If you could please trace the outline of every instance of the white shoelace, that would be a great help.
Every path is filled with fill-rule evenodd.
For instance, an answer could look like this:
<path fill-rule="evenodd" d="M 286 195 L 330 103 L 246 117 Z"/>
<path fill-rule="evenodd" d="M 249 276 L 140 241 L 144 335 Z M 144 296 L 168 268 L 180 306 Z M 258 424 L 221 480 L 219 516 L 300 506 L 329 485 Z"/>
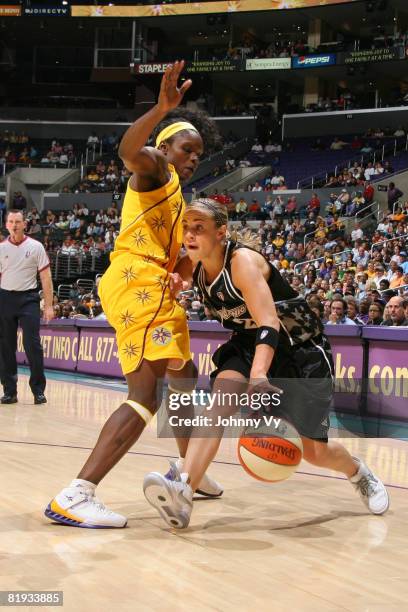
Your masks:
<path fill-rule="evenodd" d="M 80 495 L 82 499 L 81 501 L 90 503 L 96 506 L 98 511 L 106 515 L 112 515 L 115 513 L 108 509 L 103 503 L 103 502 L 96 497 L 94 490 L 90 489 L 85 489 L 87 490 L 78 491 L 78 495 Z"/>

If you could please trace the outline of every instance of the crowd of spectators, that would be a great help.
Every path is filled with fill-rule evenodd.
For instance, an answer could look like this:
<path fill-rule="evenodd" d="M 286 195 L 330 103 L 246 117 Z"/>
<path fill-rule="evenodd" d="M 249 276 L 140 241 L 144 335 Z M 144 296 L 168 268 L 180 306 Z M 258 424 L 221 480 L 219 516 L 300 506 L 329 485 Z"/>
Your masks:
<path fill-rule="evenodd" d="M 351 232 L 347 232 L 340 216 L 332 215 L 324 219 L 317 214 L 319 204 L 313 196 L 309 204 L 308 218 L 303 224 L 299 218 L 292 218 L 288 215 L 277 216 L 271 221 L 262 220 L 257 228 L 251 230 L 246 219 L 230 224 L 230 234 L 233 239 L 239 239 L 243 232 L 256 233 L 261 246 L 261 252 L 279 271 L 288 281 L 294 289 L 304 296 L 323 323 L 356 325 L 408 326 L 408 201 L 394 214 L 385 212 L 373 229 L 364 228 L 357 220 Z M 204 320 L 208 315 L 196 294 L 183 296 L 182 303 L 192 320 Z M 215 193 L 214 197 L 232 210 L 231 195 Z M 305 235 L 311 231 L 309 239 Z"/>
<path fill-rule="evenodd" d="M 324 323 L 403 325 L 408 325 L 408 257 L 408 201 L 394 214 L 385 212 L 373 229 L 364 228 L 357 220 L 352 230 L 347 232 L 341 216 L 329 213 L 324 219 L 319 213 L 321 206 L 315 193 L 307 206 L 307 218 L 303 223 L 300 217 L 282 213 L 253 224 L 245 218 L 230 223 L 229 231 L 232 238 L 238 239 L 244 230 L 257 234 L 261 251 L 272 265 L 285 277 L 294 289 L 304 296 Z M 96 258 L 111 251 L 120 226 L 120 213 L 114 201 L 107 210 L 89 211 L 85 205 L 79 203 L 70 211 L 46 211 L 41 214 L 34 208 L 27 213 L 27 234 L 43 242 L 48 254 L 56 253 L 75 258 L 88 254 Z M 84 317 L 103 317 L 96 286 L 91 291 L 73 283 L 64 299 L 55 298 L 55 314 L 56 318 Z M 181 294 L 181 302 L 192 320 L 204 320 L 209 316 L 195 293 Z M 229 193 L 211 195 L 230 210 L 237 207 Z"/>
<path fill-rule="evenodd" d="M 74 145 L 68 141 L 64 142 L 60 139 L 53 138 L 51 142 L 41 141 L 34 141 L 24 132 L 19 133 L 6 130 L 0 134 L 0 164 L 17 165 L 27 166 L 31 164 L 36 164 L 46 167 L 68 167 L 72 166 L 75 160 L 76 153 L 74 150 Z"/>

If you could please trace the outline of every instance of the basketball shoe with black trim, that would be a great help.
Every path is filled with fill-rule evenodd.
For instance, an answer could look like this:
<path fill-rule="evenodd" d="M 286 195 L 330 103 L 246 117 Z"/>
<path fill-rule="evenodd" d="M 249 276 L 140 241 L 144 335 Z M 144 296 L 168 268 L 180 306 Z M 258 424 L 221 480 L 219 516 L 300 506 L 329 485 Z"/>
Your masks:
<path fill-rule="evenodd" d="M 216 498 L 221 497 L 224 491 L 222 486 L 215 480 L 209 476 L 205 473 L 200 482 L 195 494 L 198 494 L 208 498 Z M 177 469 L 181 474 L 183 471 L 183 459 L 179 458 L 175 463 Z M 171 467 L 165 475 L 165 477 L 171 480 L 173 479 L 173 472 Z"/>

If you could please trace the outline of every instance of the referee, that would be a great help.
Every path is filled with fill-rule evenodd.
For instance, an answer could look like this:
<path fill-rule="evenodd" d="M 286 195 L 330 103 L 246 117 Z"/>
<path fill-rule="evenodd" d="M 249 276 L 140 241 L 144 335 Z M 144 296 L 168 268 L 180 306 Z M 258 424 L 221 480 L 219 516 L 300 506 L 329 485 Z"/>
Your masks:
<path fill-rule="evenodd" d="M 33 394 L 35 404 L 42 404 L 47 402 L 44 392 L 46 384 L 43 361 L 43 352 L 40 340 L 40 300 L 37 285 L 37 273 L 39 272 L 45 300 L 44 319 L 48 323 L 53 317 L 53 287 L 48 257 L 42 244 L 25 235 L 26 222 L 22 210 L 8 210 L 6 221 L 6 227 L 10 236 L 0 244 L 0 357 L 1 381 L 5 394 L 0 400 L 2 404 L 12 404 L 17 402 L 17 364 L 16 357 L 18 324 L 22 328 L 24 349 L 29 362 L 31 374 L 29 384 Z"/>

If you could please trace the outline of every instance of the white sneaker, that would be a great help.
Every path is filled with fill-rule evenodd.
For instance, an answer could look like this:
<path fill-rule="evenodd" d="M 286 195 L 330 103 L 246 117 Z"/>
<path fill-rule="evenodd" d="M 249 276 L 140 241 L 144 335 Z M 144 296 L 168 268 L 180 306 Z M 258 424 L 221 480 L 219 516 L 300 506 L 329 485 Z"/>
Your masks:
<path fill-rule="evenodd" d="M 171 480 L 162 474 L 155 472 L 151 472 L 144 477 L 143 490 L 147 501 L 155 508 L 156 508 L 161 516 L 170 527 L 181 529 L 185 528 L 189 525 L 193 504 L 193 492 L 190 486 L 187 482 L 188 478 L 188 474 L 184 473 L 180 474 L 175 464 L 171 462 Z"/>
<path fill-rule="evenodd" d="M 45 515 L 53 521 L 61 524 L 84 528 L 121 528 L 126 526 L 127 522 L 127 518 L 110 510 L 96 497 L 94 488 L 86 488 L 82 486 L 71 486 L 64 489 L 55 497 L 50 502 L 44 512 Z"/>
<path fill-rule="evenodd" d="M 205 473 L 200 482 L 198 487 L 195 492 L 196 493 L 209 498 L 216 498 L 222 496 L 224 490 L 220 484 Z M 176 462 L 176 466 L 179 472 L 181 473 L 183 469 L 183 459 L 179 458 Z"/>
<path fill-rule="evenodd" d="M 356 457 L 352 458 L 359 463 L 359 468 L 356 474 L 349 479 L 351 483 L 358 492 L 363 502 L 372 513 L 378 515 L 384 514 L 389 509 L 389 498 L 388 493 L 384 485 L 381 481 L 367 466 L 363 461 Z"/>

